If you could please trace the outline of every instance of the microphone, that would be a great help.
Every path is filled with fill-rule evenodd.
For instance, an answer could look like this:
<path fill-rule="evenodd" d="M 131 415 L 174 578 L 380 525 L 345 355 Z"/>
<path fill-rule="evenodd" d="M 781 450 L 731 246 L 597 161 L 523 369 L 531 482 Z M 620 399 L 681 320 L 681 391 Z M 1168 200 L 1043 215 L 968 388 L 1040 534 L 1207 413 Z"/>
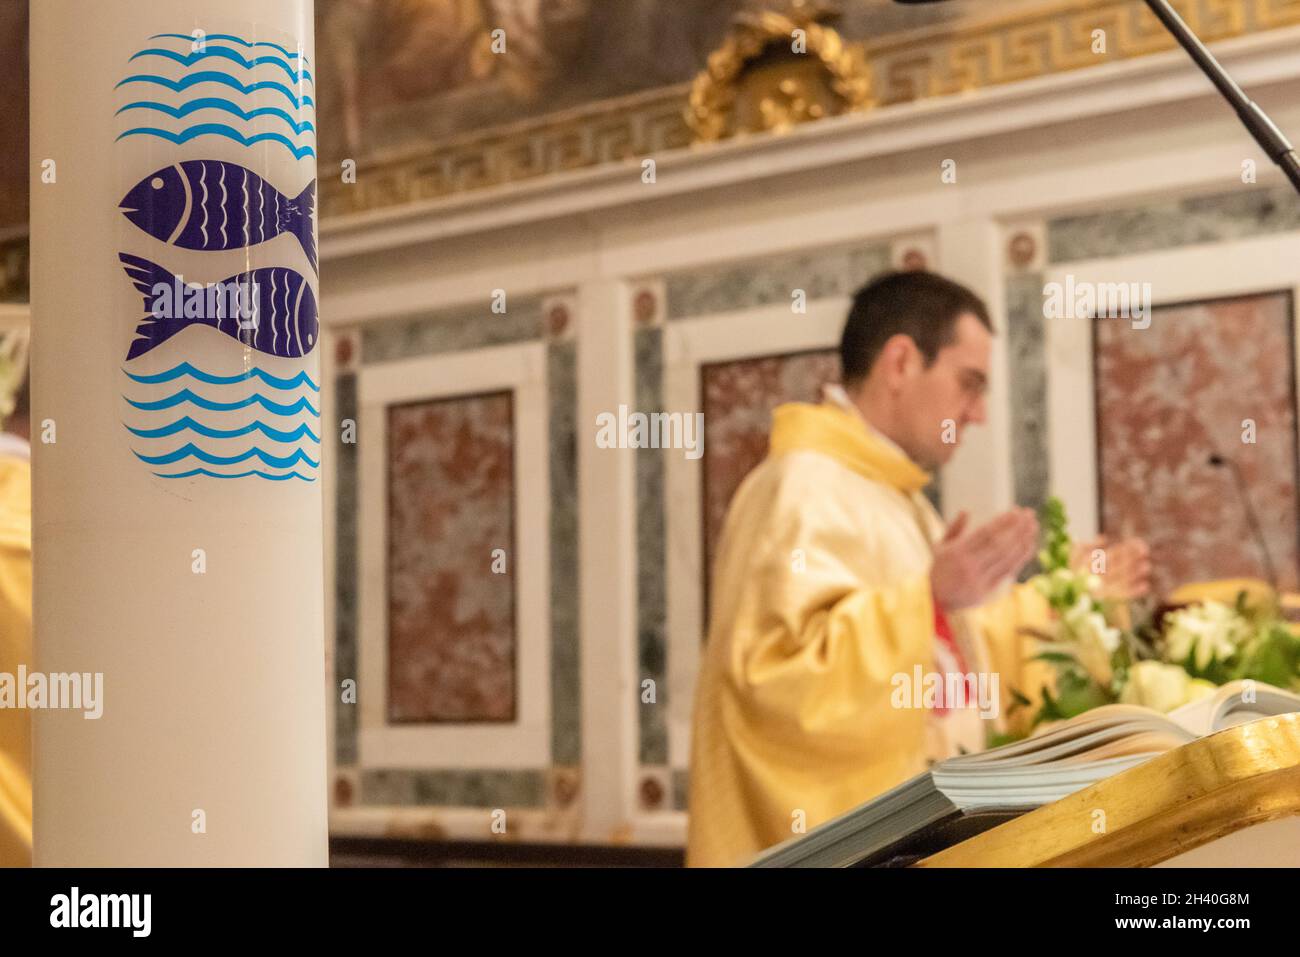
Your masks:
<path fill-rule="evenodd" d="M 1269 583 L 1275 592 L 1278 590 L 1278 581 L 1275 568 L 1262 529 L 1255 511 L 1240 468 L 1235 461 L 1215 452 L 1208 456 L 1207 462 L 1211 467 L 1220 468 L 1227 467 L 1232 474 L 1237 493 L 1244 510 L 1256 545 L 1260 552 Z"/>

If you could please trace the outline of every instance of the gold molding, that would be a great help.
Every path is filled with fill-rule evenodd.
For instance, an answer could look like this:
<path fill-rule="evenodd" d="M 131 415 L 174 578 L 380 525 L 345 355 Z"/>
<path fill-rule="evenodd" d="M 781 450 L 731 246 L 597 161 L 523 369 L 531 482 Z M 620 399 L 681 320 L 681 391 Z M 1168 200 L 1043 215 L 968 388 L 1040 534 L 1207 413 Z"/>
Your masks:
<path fill-rule="evenodd" d="M 803 0 L 794 0 L 787 10 L 750 13 L 740 16 L 721 47 L 709 56 L 707 65 L 692 84 L 686 119 L 697 141 L 714 141 L 739 133 L 783 130 L 794 124 L 871 107 L 871 76 L 860 44 L 847 44 L 837 31 L 817 21 L 831 12 L 825 8 L 807 5 Z M 774 80 L 765 83 L 753 77 L 755 63 L 768 54 L 794 46 L 796 31 L 802 31 L 805 52 L 793 56 L 806 56 L 817 65 L 812 78 L 799 77 L 789 62 L 777 70 Z M 747 98 L 756 101 L 753 122 L 737 122 L 737 103 Z"/>
<path fill-rule="evenodd" d="M 467 134 L 413 151 L 359 161 L 355 184 L 327 175 L 322 182 L 322 213 L 328 217 L 371 212 L 567 171 L 634 159 L 689 145 L 694 137 L 688 121 L 692 84 L 686 83 L 592 104 L 515 124 Z M 1030 11 L 898 34 L 860 44 L 870 75 L 866 108 L 956 94 L 1164 51 L 1175 45 L 1140 0 L 1047 0 Z M 1300 24 L 1300 0 L 1175 0 L 1175 6 L 1203 40 L 1211 42 Z M 1092 30 L 1106 30 L 1106 54 L 1092 53 Z"/>
<path fill-rule="evenodd" d="M 916 867 L 1145 867 L 1165 861 L 1248 826 L 1300 814 L 1300 713 L 1259 720 L 1217 733 L 1167 753 L 922 860 Z M 1097 811 L 1104 812 L 1105 832 L 1093 832 Z"/>

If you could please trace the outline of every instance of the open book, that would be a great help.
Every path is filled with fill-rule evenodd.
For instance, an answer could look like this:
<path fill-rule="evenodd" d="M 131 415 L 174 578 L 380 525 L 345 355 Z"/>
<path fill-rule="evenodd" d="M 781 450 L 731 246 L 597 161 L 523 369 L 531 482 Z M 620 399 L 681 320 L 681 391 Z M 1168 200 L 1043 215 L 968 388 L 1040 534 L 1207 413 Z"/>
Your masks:
<path fill-rule="evenodd" d="M 1052 802 L 1167 751 L 1220 730 L 1266 717 L 1300 711 L 1300 696 L 1260 683 L 1239 681 L 1225 684 L 1209 695 L 1167 714 L 1133 705 L 1106 705 L 1046 728 L 1031 737 L 992 750 L 951 758 L 934 765 L 930 770 L 801 836 L 763 853 L 752 866 L 886 866 L 907 864 L 1033 809 Z"/>

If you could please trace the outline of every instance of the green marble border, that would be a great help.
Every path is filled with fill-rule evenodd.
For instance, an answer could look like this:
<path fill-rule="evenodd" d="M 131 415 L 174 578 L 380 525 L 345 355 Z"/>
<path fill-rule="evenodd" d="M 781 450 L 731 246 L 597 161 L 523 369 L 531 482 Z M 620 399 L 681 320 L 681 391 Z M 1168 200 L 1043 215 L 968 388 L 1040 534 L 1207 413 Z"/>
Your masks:
<path fill-rule="evenodd" d="M 1215 243 L 1300 229 L 1300 204 L 1291 186 L 1261 189 L 1243 186 L 1235 190 L 1209 195 L 1174 199 L 1052 219 L 1047 222 L 1047 259 L 1053 264 L 1123 256 L 1190 245 Z"/>
<path fill-rule="evenodd" d="M 534 770 L 482 771 L 365 769 L 358 774 L 360 806 L 508 808 L 541 808 L 547 804 L 547 775 L 545 771 Z"/>
<path fill-rule="evenodd" d="M 689 807 L 689 771 L 673 769 L 671 773 L 672 805 L 674 810 L 687 811 Z"/>
<path fill-rule="evenodd" d="M 581 708 L 579 628 L 579 510 L 577 488 L 577 406 L 576 345 L 572 342 L 552 342 L 548 347 L 550 514 L 551 668 L 552 764 L 575 766 L 581 761 Z"/>
<path fill-rule="evenodd" d="M 873 276 L 888 269 L 891 261 L 890 244 L 877 242 L 864 245 L 840 246 L 789 254 L 782 254 L 672 273 L 663 277 L 666 291 L 665 313 L 670 320 L 688 319 L 706 315 L 737 311 L 777 303 L 790 303 L 793 289 L 803 289 L 809 301 L 849 295 Z"/>
<path fill-rule="evenodd" d="M 358 769 L 357 706 L 338 705 L 335 721 L 335 761 L 339 770 L 355 769 L 359 785 L 356 806 L 546 807 L 548 797 L 547 776 L 552 767 L 577 766 L 581 760 L 581 712 L 579 642 L 577 457 L 576 418 L 576 343 L 558 340 L 547 342 L 550 509 L 551 716 L 551 763 L 547 768 L 486 770 L 440 769 Z M 542 339 L 542 298 L 532 297 L 511 302 L 506 316 L 493 315 L 488 307 L 450 310 L 377 324 L 361 330 L 363 366 L 421 356 Z M 356 676 L 358 664 L 358 446 L 339 445 L 336 484 L 336 584 L 335 661 L 338 680 Z M 357 377 L 348 371 L 336 377 L 336 403 L 339 419 L 358 419 Z"/>
<path fill-rule="evenodd" d="M 666 623 L 667 587 L 665 475 L 662 449 L 637 449 L 636 454 L 637 620 L 637 657 L 639 669 L 636 684 L 639 720 L 639 759 L 643 765 L 666 765 L 668 761 L 667 705 L 672 691 L 667 685 L 667 627 Z M 638 329 L 635 335 L 636 405 L 637 410 L 662 410 L 662 327 Z M 646 678 L 655 681 L 655 704 L 642 703 L 641 684 Z"/>
<path fill-rule="evenodd" d="M 1013 438 L 1012 449 L 1013 488 L 1016 505 L 1038 509 L 1049 494 L 1047 395 L 1047 365 L 1042 290 L 1045 277 L 1040 273 L 1028 273 L 1009 278 L 1006 285 L 1006 329 L 1010 379 L 1010 427 Z"/>
<path fill-rule="evenodd" d="M 543 338 L 542 301 L 540 297 L 522 297 L 516 300 L 508 297 L 506 314 L 493 314 L 489 300 L 477 305 L 444 310 L 376 323 L 361 329 L 361 361 L 366 365 L 422 356 L 538 340 Z"/>
<path fill-rule="evenodd" d="M 357 643 L 359 627 L 358 588 L 359 580 L 358 543 L 358 445 L 340 441 L 336 444 L 335 509 L 335 685 L 331 692 L 335 695 L 335 762 L 340 768 L 354 766 L 357 762 L 358 704 L 342 703 L 340 683 L 346 679 L 359 680 Z M 349 373 L 337 375 L 335 382 L 335 406 L 339 420 L 358 422 L 358 393 L 356 375 Z"/>

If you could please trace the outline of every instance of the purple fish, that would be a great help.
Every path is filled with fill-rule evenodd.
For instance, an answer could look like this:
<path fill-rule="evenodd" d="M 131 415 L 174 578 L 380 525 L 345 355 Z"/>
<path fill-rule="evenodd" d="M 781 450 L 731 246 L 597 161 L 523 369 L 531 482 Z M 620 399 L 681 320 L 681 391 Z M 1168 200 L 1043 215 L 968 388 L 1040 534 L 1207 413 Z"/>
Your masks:
<path fill-rule="evenodd" d="M 150 235 L 169 244 L 192 250 L 217 251 L 240 249 L 266 242 L 284 233 L 293 234 L 301 244 L 314 271 L 317 267 L 317 253 L 312 215 L 315 206 L 316 180 L 294 199 L 287 198 L 258 175 L 242 166 L 215 160 L 192 160 L 169 166 L 140 181 L 125 197 L 120 205 L 127 218 Z"/>
<path fill-rule="evenodd" d="M 119 257 L 136 288 L 143 293 L 146 318 L 137 329 L 126 360 L 136 359 L 190 326 L 209 326 L 258 351 L 283 358 L 297 358 L 311 353 L 319 337 L 318 305 L 310 285 L 301 274 L 285 267 L 261 268 L 209 285 L 188 284 L 165 268 L 142 258 L 123 253 Z"/>

